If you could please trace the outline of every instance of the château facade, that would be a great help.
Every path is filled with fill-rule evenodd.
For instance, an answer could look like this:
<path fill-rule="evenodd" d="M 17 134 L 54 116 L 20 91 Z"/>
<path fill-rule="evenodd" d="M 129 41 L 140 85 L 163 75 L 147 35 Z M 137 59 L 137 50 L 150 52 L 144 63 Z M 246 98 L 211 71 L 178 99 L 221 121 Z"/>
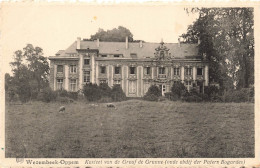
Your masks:
<path fill-rule="evenodd" d="M 65 50 L 61 50 L 54 56 L 49 56 L 50 64 L 50 85 L 53 90 L 66 89 L 64 90 L 75 92 L 81 90 L 86 83 L 95 83 L 99 85 L 101 83 L 106 83 L 111 87 L 115 84 L 119 84 L 127 97 L 140 97 L 144 96 L 150 86 L 154 84 L 158 86 L 161 90 L 163 96 L 166 92 L 170 92 L 172 85 L 176 82 L 182 82 L 187 88 L 189 90 L 194 87 L 200 92 L 204 92 L 204 86 L 208 86 L 209 82 L 208 62 L 198 55 L 198 44 L 168 43 L 160 42 L 162 43 L 136 42 L 128 42 L 128 37 L 126 37 L 126 42 L 102 42 L 98 39 L 94 41 L 85 40 L 80 38 Z"/>

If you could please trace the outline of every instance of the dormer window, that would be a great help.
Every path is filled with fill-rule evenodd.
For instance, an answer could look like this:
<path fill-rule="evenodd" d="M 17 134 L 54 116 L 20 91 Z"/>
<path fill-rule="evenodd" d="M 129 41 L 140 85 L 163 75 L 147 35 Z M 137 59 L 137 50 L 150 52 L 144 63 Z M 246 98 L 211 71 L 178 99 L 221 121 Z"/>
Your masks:
<path fill-rule="evenodd" d="M 101 57 L 107 57 L 107 55 L 103 55 L 102 53 Z"/>
<path fill-rule="evenodd" d="M 137 54 L 136 53 L 132 53 L 130 54 L 131 58 L 137 58 Z"/>
<path fill-rule="evenodd" d="M 160 58 L 164 58 L 164 51 L 160 51 Z"/>
<path fill-rule="evenodd" d="M 120 55 L 114 55 L 114 57 L 120 57 Z"/>

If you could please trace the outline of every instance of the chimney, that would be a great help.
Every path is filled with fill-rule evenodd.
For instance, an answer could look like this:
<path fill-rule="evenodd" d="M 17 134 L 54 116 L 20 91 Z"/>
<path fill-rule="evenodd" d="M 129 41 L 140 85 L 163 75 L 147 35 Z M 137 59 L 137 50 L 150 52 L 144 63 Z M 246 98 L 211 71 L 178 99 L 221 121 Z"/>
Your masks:
<path fill-rule="evenodd" d="M 97 47 L 99 47 L 100 46 L 99 39 L 97 39 Z"/>
<path fill-rule="evenodd" d="M 128 36 L 126 36 L 126 49 L 128 49 Z"/>
<path fill-rule="evenodd" d="M 139 44 L 140 48 L 144 47 L 143 46 L 143 43 L 141 39 Z"/>
<path fill-rule="evenodd" d="M 181 47 L 181 42 L 179 37 L 178 40 L 178 46 Z"/>
<path fill-rule="evenodd" d="M 80 44 L 81 38 L 79 36 L 77 39 L 77 48 L 75 49 L 80 49 Z"/>

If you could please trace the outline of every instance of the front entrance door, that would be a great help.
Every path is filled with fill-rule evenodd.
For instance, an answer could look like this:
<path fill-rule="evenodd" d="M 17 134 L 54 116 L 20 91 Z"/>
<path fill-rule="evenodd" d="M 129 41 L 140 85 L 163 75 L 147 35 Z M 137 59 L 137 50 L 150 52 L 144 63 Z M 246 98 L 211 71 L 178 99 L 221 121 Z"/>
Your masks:
<path fill-rule="evenodd" d="M 166 85 L 164 84 L 160 84 L 159 87 L 161 91 L 163 97 L 164 95 L 165 97 L 164 93 L 165 95 L 166 89 Z"/>

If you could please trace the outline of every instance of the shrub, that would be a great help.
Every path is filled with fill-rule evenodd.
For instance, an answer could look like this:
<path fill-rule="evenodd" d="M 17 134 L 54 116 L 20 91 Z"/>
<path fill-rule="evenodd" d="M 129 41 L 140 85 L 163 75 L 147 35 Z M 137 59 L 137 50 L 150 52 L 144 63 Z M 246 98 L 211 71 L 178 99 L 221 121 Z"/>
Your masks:
<path fill-rule="evenodd" d="M 147 94 L 144 96 L 144 100 L 151 101 L 158 101 L 159 97 L 153 94 Z"/>
<path fill-rule="evenodd" d="M 147 94 L 152 94 L 158 97 L 161 96 L 162 96 L 161 91 L 158 86 L 154 85 L 153 85 L 149 87 Z"/>
<path fill-rule="evenodd" d="M 196 95 L 190 95 L 182 98 L 183 101 L 192 102 L 201 102 L 202 100 L 202 98 Z"/>
<path fill-rule="evenodd" d="M 99 86 L 99 87 L 101 91 L 102 97 L 111 97 L 111 93 L 112 91 L 110 87 L 109 87 L 107 83 L 101 83 Z"/>
<path fill-rule="evenodd" d="M 150 86 L 150 87 L 144 97 L 144 100 L 153 101 L 158 101 L 158 100 L 161 95 L 161 91 L 158 86 L 154 85 Z"/>
<path fill-rule="evenodd" d="M 62 89 L 64 90 L 58 90 L 57 92 L 58 96 L 63 97 L 68 97 L 69 95 L 69 94 L 66 90 Z"/>
<path fill-rule="evenodd" d="M 252 91 L 251 93 L 250 88 L 243 88 L 239 90 L 230 90 L 226 92 L 225 91 L 222 97 L 222 100 L 225 102 L 246 102 L 251 100 L 251 96 L 249 95 L 252 95 Z"/>
<path fill-rule="evenodd" d="M 172 92 L 168 92 L 164 94 L 166 98 L 170 100 L 175 101 L 179 100 L 179 99 L 178 95 L 172 93 Z"/>
<path fill-rule="evenodd" d="M 76 100 L 78 99 L 78 92 L 68 92 L 68 96 L 67 97 L 71 99 Z"/>
<path fill-rule="evenodd" d="M 120 85 L 114 85 L 111 91 L 111 97 L 113 101 L 121 101 L 126 100 L 126 96 L 122 89 Z"/>
<path fill-rule="evenodd" d="M 204 93 L 208 95 L 210 98 L 212 94 L 213 95 L 220 94 L 220 89 L 217 88 L 219 87 L 213 86 L 204 86 Z"/>
<path fill-rule="evenodd" d="M 113 101 L 111 97 L 103 97 L 97 102 L 104 103 L 108 103 Z"/>
<path fill-rule="evenodd" d="M 85 96 L 88 101 L 97 101 L 101 99 L 102 95 L 101 96 L 101 91 L 98 86 L 99 85 L 95 84 L 89 83 L 90 84 L 86 84 L 83 89 L 83 92 Z"/>
<path fill-rule="evenodd" d="M 176 81 L 178 82 L 174 83 L 171 89 L 171 91 L 175 96 L 176 94 L 179 98 L 183 95 L 182 94 L 186 89 L 186 88 L 183 83 L 180 82 L 180 81 Z"/>
<path fill-rule="evenodd" d="M 38 97 L 37 99 L 44 102 L 50 102 L 56 100 L 57 96 L 57 92 L 53 91 L 50 87 L 46 87 L 46 89 L 45 87 L 39 95 L 38 93 Z"/>
<path fill-rule="evenodd" d="M 62 97 L 58 96 L 56 99 L 56 102 L 63 103 L 67 103 L 65 104 L 69 103 L 72 103 L 73 101 L 74 100 L 67 97 Z"/>

